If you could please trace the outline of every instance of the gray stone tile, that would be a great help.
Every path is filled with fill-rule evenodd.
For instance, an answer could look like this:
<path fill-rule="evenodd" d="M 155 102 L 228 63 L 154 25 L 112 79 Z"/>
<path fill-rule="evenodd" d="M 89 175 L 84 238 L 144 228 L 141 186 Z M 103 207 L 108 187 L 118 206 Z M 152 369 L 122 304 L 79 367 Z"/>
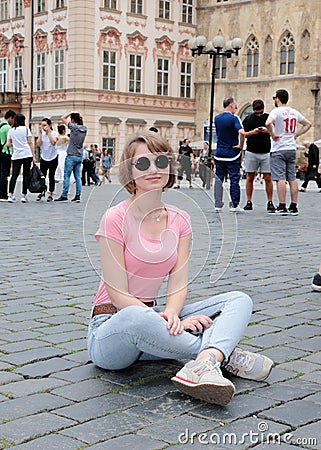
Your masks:
<path fill-rule="evenodd" d="M 32 439 L 32 441 L 26 443 L 11 447 L 10 446 L 11 450 L 42 450 L 46 449 L 51 450 L 57 449 L 58 450 L 78 450 L 83 448 L 84 443 L 75 439 L 70 438 L 59 434 L 53 433 L 53 434 L 36 439 Z"/>
<path fill-rule="evenodd" d="M 24 376 L 29 378 L 33 378 L 46 377 L 58 371 L 64 370 L 70 368 L 76 367 L 80 366 L 75 362 L 69 361 L 65 358 L 57 358 L 55 357 L 45 361 L 35 362 L 31 364 L 27 364 L 14 370 L 16 372 Z"/>
<path fill-rule="evenodd" d="M 282 405 L 264 411 L 258 414 L 258 417 L 276 421 L 290 425 L 296 427 L 304 425 L 312 421 L 317 417 L 320 412 L 320 405 L 314 403 L 309 401 L 303 400 L 294 400 Z"/>
<path fill-rule="evenodd" d="M 7 384 L 0 387 L 0 393 L 13 397 L 13 398 L 24 397 L 34 393 L 48 392 L 55 388 L 67 385 L 68 383 L 62 380 L 54 379 L 30 379 Z"/>
<path fill-rule="evenodd" d="M 132 435 L 127 435 L 116 438 L 109 441 L 105 441 L 90 447 L 90 450 L 114 450 L 118 449 L 125 450 L 134 450 L 138 449 L 151 450 L 160 450 L 164 448 L 164 442 L 162 442 L 142 436 L 131 434 Z"/>
<path fill-rule="evenodd" d="M 86 380 L 79 382 L 75 384 L 68 384 L 64 386 L 53 389 L 51 392 L 56 395 L 75 401 L 82 401 L 109 393 L 119 387 L 118 385 L 99 379 L 93 381 L 91 380 Z"/>
<path fill-rule="evenodd" d="M 75 424 L 75 422 L 69 419 L 59 417 L 49 413 L 42 413 L 17 419 L 0 425 L 0 439 L 2 439 L 13 444 L 19 444 L 25 441 L 33 439 L 52 432 L 58 431 Z"/>

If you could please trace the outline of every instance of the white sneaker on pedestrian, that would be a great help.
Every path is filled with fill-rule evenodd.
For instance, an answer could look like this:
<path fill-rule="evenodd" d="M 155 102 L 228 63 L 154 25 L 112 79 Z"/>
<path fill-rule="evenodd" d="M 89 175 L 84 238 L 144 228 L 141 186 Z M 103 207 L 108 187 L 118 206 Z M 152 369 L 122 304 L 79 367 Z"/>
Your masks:
<path fill-rule="evenodd" d="M 27 200 L 26 196 L 22 196 L 24 197 L 21 197 L 21 202 L 24 203 L 28 202 L 28 198 Z"/>
<path fill-rule="evenodd" d="M 11 196 L 9 196 L 7 200 L 9 203 L 16 203 L 17 201 L 15 197 Z"/>
<path fill-rule="evenodd" d="M 237 214 L 244 213 L 244 210 L 240 208 L 240 206 L 239 205 L 235 206 L 234 207 L 233 203 L 230 203 L 229 207 L 229 211 Z"/>
<path fill-rule="evenodd" d="M 215 211 L 216 213 L 220 213 L 222 211 L 222 207 L 215 207 Z"/>
<path fill-rule="evenodd" d="M 182 392 L 193 397 L 206 402 L 223 406 L 230 402 L 235 392 L 235 387 L 231 381 L 223 377 L 220 367 L 220 363 L 214 357 L 210 360 L 192 361 L 189 362 L 171 379 L 175 386 Z"/>
<path fill-rule="evenodd" d="M 224 369 L 228 372 L 239 377 L 252 380 L 261 381 L 268 377 L 275 363 L 269 358 L 263 355 L 250 352 L 237 346 L 231 354 L 228 362 Z"/>

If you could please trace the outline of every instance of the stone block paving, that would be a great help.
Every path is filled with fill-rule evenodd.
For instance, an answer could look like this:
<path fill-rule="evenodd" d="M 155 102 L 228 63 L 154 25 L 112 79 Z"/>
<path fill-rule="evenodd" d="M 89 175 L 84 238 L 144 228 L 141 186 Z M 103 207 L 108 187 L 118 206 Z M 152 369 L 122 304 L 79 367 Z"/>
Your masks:
<path fill-rule="evenodd" d="M 197 187 L 190 191 L 183 181 L 182 190 L 165 192 L 165 200 L 187 210 L 191 215 L 194 231 L 190 268 L 191 280 L 187 302 L 194 301 L 229 290 L 243 290 L 252 297 L 254 304 L 252 320 L 242 341 L 244 347 L 267 355 L 275 361 L 276 366 L 266 381 L 258 382 L 233 378 L 237 391 L 233 401 L 224 407 L 206 404 L 183 395 L 175 389 L 169 378 L 183 365 L 181 361 L 165 361 L 138 363 L 124 371 L 106 371 L 93 366 L 86 352 L 86 335 L 91 303 L 99 284 L 99 253 L 93 234 L 107 205 L 127 197 L 116 181 L 109 185 L 83 188 L 81 204 L 35 203 L 36 195 L 29 195 L 29 204 L 0 204 L 1 223 L 0 358 L 0 449 L 34 450 L 53 449 L 73 450 L 89 448 L 93 450 L 135 449 L 154 450 L 168 449 L 241 448 L 321 449 L 321 294 L 311 291 L 311 280 L 320 263 L 321 221 L 321 195 L 314 187 L 299 197 L 300 216 L 296 217 L 281 217 L 266 214 L 266 198 L 262 186 L 255 186 L 253 211 L 236 216 L 224 209 L 221 215 L 213 213 L 212 192 Z"/>

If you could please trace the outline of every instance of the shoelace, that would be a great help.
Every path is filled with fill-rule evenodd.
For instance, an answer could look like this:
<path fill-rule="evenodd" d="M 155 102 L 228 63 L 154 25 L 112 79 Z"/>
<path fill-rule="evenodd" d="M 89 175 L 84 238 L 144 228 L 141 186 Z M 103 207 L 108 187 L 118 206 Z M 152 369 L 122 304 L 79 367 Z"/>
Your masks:
<path fill-rule="evenodd" d="M 240 365 L 244 367 L 244 366 L 246 367 L 250 365 L 251 359 L 249 355 L 247 353 L 240 349 L 235 349 L 234 352 L 233 359 L 235 363 L 235 364 Z"/>

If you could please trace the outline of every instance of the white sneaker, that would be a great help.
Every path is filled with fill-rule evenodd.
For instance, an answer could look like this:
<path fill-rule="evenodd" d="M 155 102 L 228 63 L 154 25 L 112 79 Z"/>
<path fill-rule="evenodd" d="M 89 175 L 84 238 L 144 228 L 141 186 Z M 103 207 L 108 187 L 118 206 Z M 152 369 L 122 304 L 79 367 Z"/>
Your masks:
<path fill-rule="evenodd" d="M 240 208 L 240 206 L 239 205 L 235 206 L 232 204 L 230 204 L 229 209 L 229 211 L 237 214 L 244 213 L 244 210 Z"/>
<path fill-rule="evenodd" d="M 11 196 L 9 196 L 7 200 L 9 203 L 16 203 L 17 201 L 15 197 Z"/>
<path fill-rule="evenodd" d="M 220 213 L 222 211 L 222 207 L 215 207 L 215 211 L 216 213 Z"/>
<path fill-rule="evenodd" d="M 28 202 L 28 199 L 24 196 L 22 197 L 21 198 L 21 202 L 24 203 Z"/>
<path fill-rule="evenodd" d="M 171 379 L 176 387 L 182 392 L 193 397 L 206 402 L 223 406 L 230 402 L 235 392 L 235 387 L 231 381 L 223 377 L 220 367 L 220 363 L 213 358 L 212 360 L 190 361 Z"/>
<path fill-rule="evenodd" d="M 227 364 L 224 368 L 227 371 L 239 377 L 252 380 L 261 381 L 268 377 L 275 363 L 269 358 L 263 355 L 250 352 L 239 347 L 236 347 L 230 356 L 229 360 Z"/>

